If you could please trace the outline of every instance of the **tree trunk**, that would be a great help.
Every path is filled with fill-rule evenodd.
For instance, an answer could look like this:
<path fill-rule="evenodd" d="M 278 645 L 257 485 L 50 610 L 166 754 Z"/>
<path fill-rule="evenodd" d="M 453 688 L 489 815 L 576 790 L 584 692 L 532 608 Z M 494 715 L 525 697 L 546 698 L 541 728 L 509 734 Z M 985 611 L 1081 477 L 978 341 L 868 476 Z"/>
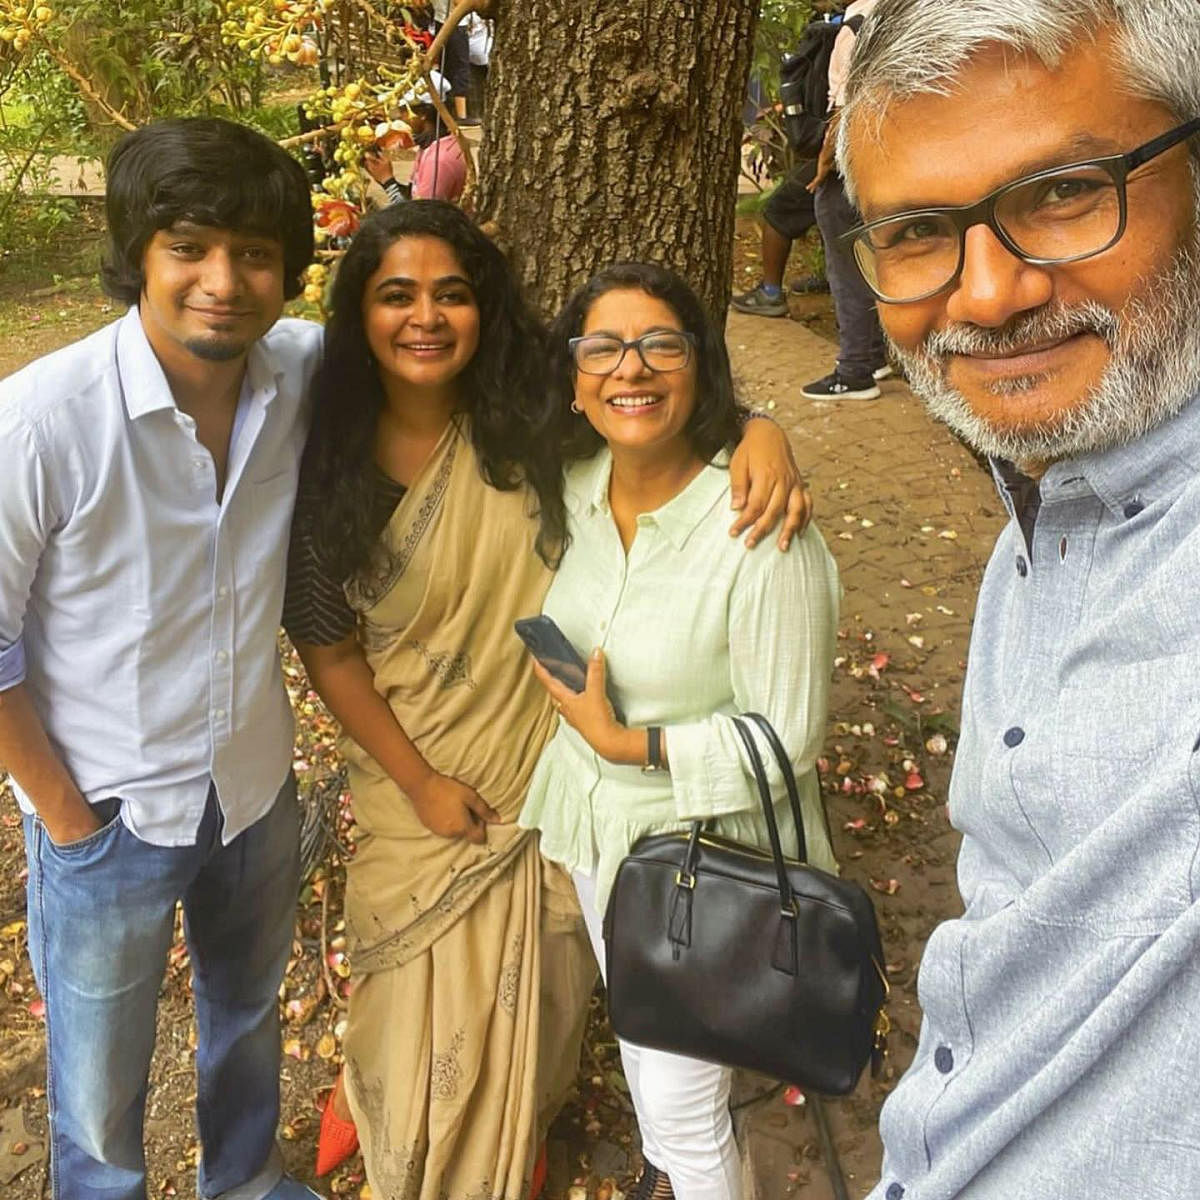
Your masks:
<path fill-rule="evenodd" d="M 501 0 L 495 5 L 496 35 L 491 61 L 477 209 L 481 220 L 490 221 L 534 300 L 548 317 L 599 267 L 618 260 L 651 260 L 674 267 L 691 282 L 713 313 L 722 319 L 728 301 L 742 112 L 758 8 L 755 0 Z"/>

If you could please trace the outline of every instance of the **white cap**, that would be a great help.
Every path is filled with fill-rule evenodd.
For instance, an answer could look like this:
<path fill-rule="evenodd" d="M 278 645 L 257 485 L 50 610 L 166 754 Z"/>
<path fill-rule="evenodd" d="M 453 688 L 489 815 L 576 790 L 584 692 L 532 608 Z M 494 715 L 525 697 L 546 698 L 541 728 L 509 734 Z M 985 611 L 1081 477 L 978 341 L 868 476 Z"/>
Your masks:
<path fill-rule="evenodd" d="M 405 107 L 421 103 L 433 103 L 432 97 L 422 78 L 417 85 L 402 96 L 397 102 L 400 106 Z M 451 86 L 441 73 L 435 69 L 431 69 L 430 75 L 433 85 L 441 99 L 446 100 L 451 90 Z"/>

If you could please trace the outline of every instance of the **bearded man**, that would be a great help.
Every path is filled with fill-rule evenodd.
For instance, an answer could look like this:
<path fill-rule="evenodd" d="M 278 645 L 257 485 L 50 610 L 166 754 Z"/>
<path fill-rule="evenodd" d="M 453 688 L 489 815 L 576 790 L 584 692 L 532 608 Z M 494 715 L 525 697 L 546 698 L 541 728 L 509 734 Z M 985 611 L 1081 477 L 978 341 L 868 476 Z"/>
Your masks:
<path fill-rule="evenodd" d="M 840 166 L 865 223 L 847 236 L 896 354 L 931 411 L 991 458 L 1009 518 L 982 581 L 964 695 L 962 732 L 950 795 L 951 819 L 964 835 L 958 871 L 966 912 L 932 934 L 920 973 L 923 1026 L 914 1062 L 883 1109 L 884 1173 L 870 1200 L 1072 1200 L 1102 1196 L 1171 1200 L 1200 1194 L 1200 1039 L 1191 1022 L 1200 1009 L 1200 612 L 1192 596 L 1200 569 L 1200 4 L 1181 0 L 881 0 L 856 47 L 839 137 Z"/>

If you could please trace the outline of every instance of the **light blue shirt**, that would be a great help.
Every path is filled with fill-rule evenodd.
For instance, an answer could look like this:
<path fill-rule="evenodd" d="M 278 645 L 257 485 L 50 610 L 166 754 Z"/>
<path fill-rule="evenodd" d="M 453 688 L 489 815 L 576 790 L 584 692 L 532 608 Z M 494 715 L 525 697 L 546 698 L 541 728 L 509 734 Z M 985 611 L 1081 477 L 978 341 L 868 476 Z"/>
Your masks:
<path fill-rule="evenodd" d="M 290 767 L 294 728 L 277 652 L 290 522 L 307 422 L 306 392 L 320 354 L 321 329 L 307 322 L 281 320 L 250 352 L 220 503 L 212 457 L 197 439 L 193 420 L 178 409 L 135 309 L 111 325 L 0 382 L 0 680 L 0 688 L 24 681 L 51 743 L 88 801 L 121 796 L 123 821 L 140 839 L 163 846 L 192 843 L 213 782 L 224 816 L 223 838 L 229 842 L 268 810 Z M 33 809 L 18 787 L 23 810 Z"/>
<path fill-rule="evenodd" d="M 884 1168 L 871 1200 L 1091 1200 L 1182 1200 L 1200 1195 L 1200 903 L 1200 602 L 1200 400 L 1131 445 L 1052 466 L 1040 483 L 1040 501 L 1019 512 L 1007 487 L 1000 489 L 1013 519 L 1002 533 L 985 575 L 977 609 L 964 696 L 962 733 L 950 794 L 951 819 L 964 835 L 958 870 L 966 914 L 939 927 L 928 942 L 918 981 L 924 1021 L 915 1061 L 883 1108 Z"/>

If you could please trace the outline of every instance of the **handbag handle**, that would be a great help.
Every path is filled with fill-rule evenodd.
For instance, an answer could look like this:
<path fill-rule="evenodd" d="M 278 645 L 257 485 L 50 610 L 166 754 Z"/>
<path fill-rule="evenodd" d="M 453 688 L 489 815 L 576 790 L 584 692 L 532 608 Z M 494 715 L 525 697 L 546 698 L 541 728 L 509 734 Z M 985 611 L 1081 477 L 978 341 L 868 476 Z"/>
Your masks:
<path fill-rule="evenodd" d="M 761 714 L 747 713 L 744 718 L 737 716 L 731 718 L 749 758 L 765 820 L 778 884 L 781 916 L 772 955 L 772 967 L 795 976 L 799 968 L 799 953 L 796 925 L 798 910 L 786 867 L 772 798 L 763 760 L 747 721 L 763 732 L 782 772 L 796 826 L 801 861 L 806 861 L 807 849 L 797 786 L 790 762 L 780 739 L 768 721 Z M 676 871 L 676 886 L 668 924 L 668 938 L 675 958 L 691 940 L 692 898 L 695 887 L 703 821 L 693 821 L 680 871 Z"/>
<path fill-rule="evenodd" d="M 764 715 L 754 712 L 747 712 L 742 716 L 756 725 L 766 739 L 782 774 L 797 833 L 798 849 L 798 860 L 807 863 L 808 853 L 797 783 L 790 759 L 777 733 Z"/>
<path fill-rule="evenodd" d="M 788 882 L 774 805 L 762 759 L 757 745 L 745 722 L 750 721 L 764 734 L 782 774 L 797 834 L 798 861 L 807 862 L 807 845 L 796 780 L 789 758 L 780 738 L 768 720 L 760 713 L 748 712 L 741 716 L 733 716 L 733 723 L 746 749 L 754 776 L 766 824 L 779 884 L 782 910 L 787 914 L 793 910 L 791 886 Z M 693 821 L 681 870 L 677 875 L 677 883 L 685 888 L 693 885 L 695 867 L 699 854 L 699 840 L 706 822 Z"/>
<path fill-rule="evenodd" d="M 732 720 L 746 748 L 755 778 L 766 823 L 779 886 L 781 910 L 785 915 L 795 916 L 795 907 L 792 890 L 785 866 L 779 832 L 764 766 L 760 754 L 748 727 L 742 719 L 736 717 Z"/>

